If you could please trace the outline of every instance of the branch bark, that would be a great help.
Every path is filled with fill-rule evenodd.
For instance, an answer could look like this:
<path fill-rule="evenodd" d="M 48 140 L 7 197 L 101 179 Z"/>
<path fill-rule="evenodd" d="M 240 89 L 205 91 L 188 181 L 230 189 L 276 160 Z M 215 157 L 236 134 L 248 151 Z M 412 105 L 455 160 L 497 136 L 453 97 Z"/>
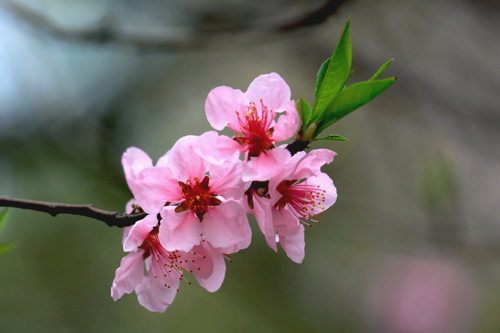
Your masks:
<path fill-rule="evenodd" d="M 116 226 L 120 228 L 130 226 L 147 215 L 146 213 L 131 214 L 127 214 L 115 212 L 111 212 L 98 209 L 91 205 L 74 205 L 55 203 L 18 199 L 2 196 L 0 196 L 0 207 L 11 207 L 44 212 L 54 216 L 61 214 L 68 214 L 89 217 L 106 223 L 110 227 Z"/>
<path fill-rule="evenodd" d="M 286 33 L 303 28 L 315 26 L 321 24 L 337 11 L 339 7 L 349 0 L 328 0 L 320 7 L 305 14 L 297 19 L 286 22 L 275 22 L 274 20 L 249 27 L 239 31 L 233 27 L 224 27 L 213 30 L 206 30 L 201 27 L 198 31 L 190 32 L 183 38 L 161 37 L 154 37 L 146 35 L 136 35 L 120 31 L 119 27 L 114 26 L 109 15 L 93 27 L 79 30 L 70 30 L 58 25 L 48 18 L 32 9 L 15 1 L 0 0 L 0 4 L 16 17 L 32 27 L 45 32 L 57 39 L 87 43 L 108 44 L 130 47 L 140 51 L 165 51 L 172 52 L 188 50 L 210 45 L 214 41 L 220 40 L 221 36 L 237 33 L 238 36 L 250 35 L 256 38 L 262 38 L 264 34 Z"/>

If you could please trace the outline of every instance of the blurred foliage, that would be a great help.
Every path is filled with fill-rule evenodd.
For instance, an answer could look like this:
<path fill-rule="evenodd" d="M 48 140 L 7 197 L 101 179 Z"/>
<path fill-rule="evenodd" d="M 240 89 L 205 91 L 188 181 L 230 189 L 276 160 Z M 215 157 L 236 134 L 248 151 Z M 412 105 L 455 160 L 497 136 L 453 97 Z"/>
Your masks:
<path fill-rule="evenodd" d="M 420 175 L 422 190 L 422 197 L 426 208 L 430 211 L 438 213 L 443 213 L 450 209 L 450 205 L 456 200 L 458 190 L 457 185 L 456 177 L 453 170 L 454 169 L 449 160 L 439 151 L 434 151 L 429 153 L 421 159 L 419 167 L 420 167 Z"/>
<path fill-rule="evenodd" d="M 8 217 L 7 214 L 7 209 L 2 209 L 4 210 L 0 211 L 0 235 L 7 222 Z M 0 243 L 0 255 L 5 253 L 9 251 L 13 248 L 13 246 L 12 242 L 8 242 L 10 243 Z"/>

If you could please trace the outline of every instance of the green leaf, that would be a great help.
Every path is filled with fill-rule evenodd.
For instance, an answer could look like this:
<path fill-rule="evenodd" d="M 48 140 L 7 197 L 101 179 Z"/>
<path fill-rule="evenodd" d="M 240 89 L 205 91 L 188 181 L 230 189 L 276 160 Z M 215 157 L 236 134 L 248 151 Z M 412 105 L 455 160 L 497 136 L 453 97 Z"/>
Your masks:
<path fill-rule="evenodd" d="M 391 59 L 384 64 L 381 67 L 374 75 L 369 81 L 373 81 L 377 79 L 386 69 L 394 59 Z"/>
<path fill-rule="evenodd" d="M 348 141 L 348 139 L 339 135 L 332 134 L 325 137 L 319 138 L 314 139 L 313 141 L 329 140 L 332 141 Z"/>
<path fill-rule="evenodd" d="M 8 243 L 0 244 L 0 255 L 5 253 L 13 249 L 14 247 L 13 243 L 11 242 Z"/>
<path fill-rule="evenodd" d="M 301 98 L 297 102 L 297 109 L 299 113 L 301 121 L 302 121 L 302 129 L 303 133 L 306 130 L 309 123 L 311 119 L 312 113 L 311 108 L 308 102 Z"/>
<path fill-rule="evenodd" d="M 321 66 L 318 75 L 318 80 L 316 86 L 316 93 L 315 104 L 313 108 L 313 115 L 312 122 L 320 119 L 323 112 L 332 101 L 335 95 L 339 93 L 345 85 L 350 74 L 352 61 L 352 49 L 350 35 L 350 20 L 348 20 L 344 28 L 343 32 L 332 57 Z"/>
<path fill-rule="evenodd" d="M 344 84 L 342 90 L 345 90 L 347 87 L 347 82 L 354 72 L 355 71 L 351 71 L 348 76 L 345 83 Z"/>
<path fill-rule="evenodd" d="M 328 58 L 321 66 L 317 74 L 317 79 L 315 93 L 315 100 L 317 99 L 319 91 L 320 91 L 321 84 L 323 83 L 324 77 L 327 71 L 331 58 Z"/>
<path fill-rule="evenodd" d="M 322 131 L 329 126 L 353 111 L 369 102 L 384 91 L 396 81 L 396 77 L 381 80 L 367 81 L 354 84 L 341 91 L 326 109 L 319 125 L 315 133 L 315 137 Z"/>

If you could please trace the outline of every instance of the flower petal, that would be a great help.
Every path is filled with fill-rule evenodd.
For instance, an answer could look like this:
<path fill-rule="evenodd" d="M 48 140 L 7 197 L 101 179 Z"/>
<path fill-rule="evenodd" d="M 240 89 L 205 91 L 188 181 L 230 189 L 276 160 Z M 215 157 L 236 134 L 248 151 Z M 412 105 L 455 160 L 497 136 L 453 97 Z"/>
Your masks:
<path fill-rule="evenodd" d="M 253 181 L 266 181 L 273 177 L 278 173 L 284 172 L 283 168 L 291 158 L 291 155 L 289 151 L 283 148 L 275 148 L 259 155 L 258 157 L 254 157 L 245 164 L 243 171 L 242 178 L 244 182 Z"/>
<path fill-rule="evenodd" d="M 127 149 L 125 153 L 122 156 L 122 164 L 124 171 L 127 183 L 135 198 L 137 187 L 137 179 L 141 171 L 145 169 L 153 166 L 152 161 L 148 155 L 140 149 L 133 147 Z"/>
<path fill-rule="evenodd" d="M 136 192 L 136 197 L 137 201 L 143 210 L 149 214 L 158 214 L 167 202 L 175 203 L 182 200 L 182 192 L 176 179 L 173 178 L 171 170 L 166 167 L 155 167 L 143 170 L 141 174 L 141 179 Z"/>
<path fill-rule="evenodd" d="M 260 229 L 264 235 L 267 243 L 275 252 L 277 252 L 276 239 L 276 231 L 273 225 L 273 217 L 272 210 L 273 208 L 271 200 L 269 199 L 257 196 L 253 196 L 254 207 L 253 212 L 257 221 L 258 225 Z"/>
<path fill-rule="evenodd" d="M 229 126 L 234 130 L 239 130 L 239 122 L 235 111 L 244 112 L 246 107 L 248 106 L 248 101 L 244 93 L 240 90 L 236 90 L 226 86 L 221 86 L 212 90 L 208 95 L 205 105 L 206 116 L 211 126 L 217 130 L 221 130 L 228 126 Z"/>
<path fill-rule="evenodd" d="M 148 236 L 150 232 L 158 223 L 157 217 L 154 215 L 147 215 L 145 218 L 135 223 L 130 230 L 127 237 L 123 243 L 123 247 L 126 252 L 134 251 L 138 251 L 138 247 L 142 245 L 144 241 Z"/>
<path fill-rule="evenodd" d="M 221 164 L 226 163 L 227 160 L 231 160 L 238 159 L 240 154 L 241 145 L 227 136 L 223 135 L 219 136 L 217 132 L 213 131 L 208 131 L 199 136 L 197 143 L 193 148 L 195 152 L 209 162 L 215 164 Z"/>
<path fill-rule="evenodd" d="M 216 195 L 220 195 L 226 199 L 233 198 L 237 200 L 242 198 L 246 189 L 250 185 L 244 183 L 241 178 L 243 167 L 243 161 L 238 159 L 236 160 L 227 160 L 223 165 L 212 165 L 210 168 L 210 183 L 209 181 L 210 188 Z"/>
<path fill-rule="evenodd" d="M 304 259 L 305 253 L 304 226 L 298 222 L 298 220 L 287 208 L 279 210 L 282 215 L 287 224 L 278 227 L 278 233 L 280 242 L 283 249 L 291 260 L 297 263 L 301 263 Z"/>
<path fill-rule="evenodd" d="M 294 101 L 285 102 L 284 106 L 286 110 L 286 115 L 283 114 L 279 116 L 278 120 L 274 127 L 273 136 L 272 134 L 271 140 L 277 142 L 287 140 L 293 136 L 297 131 L 300 125 L 300 118 Z"/>
<path fill-rule="evenodd" d="M 143 280 L 144 274 L 144 263 L 142 253 L 132 252 L 123 257 L 121 261 L 120 267 L 116 271 L 114 280 L 111 289 L 111 295 L 114 301 L 118 300 L 126 293 L 128 294 L 132 292 L 139 283 Z"/>
<path fill-rule="evenodd" d="M 332 162 L 336 153 L 330 150 L 326 149 L 317 149 L 311 151 L 304 157 L 300 160 L 295 171 L 295 178 L 299 179 L 308 178 L 317 175 L 322 172 L 320 170 L 323 165 Z"/>
<path fill-rule="evenodd" d="M 175 179 L 185 182 L 189 179 L 193 181 L 195 177 L 202 180 L 207 170 L 206 162 L 202 157 L 195 153 L 194 148 L 198 143 L 199 137 L 197 136 L 189 135 L 181 138 L 176 142 L 168 154 L 168 165 L 174 176 L 175 174 Z"/>
<path fill-rule="evenodd" d="M 222 284 L 224 280 L 226 268 L 225 261 L 223 254 L 219 251 L 213 248 L 207 241 L 202 242 L 200 246 L 204 248 L 207 258 L 210 262 L 212 266 L 212 272 L 209 276 L 205 276 L 196 272 L 208 271 L 209 270 L 202 266 L 200 270 L 194 272 L 195 277 L 200 285 L 210 292 L 214 292 L 218 290 Z"/>
<path fill-rule="evenodd" d="M 176 213 L 174 209 L 176 207 L 166 207 L 161 211 L 162 222 L 159 229 L 159 238 L 162 245 L 166 250 L 171 251 L 179 250 L 184 251 L 189 251 L 196 245 L 200 244 L 202 228 L 198 217 L 191 211 Z"/>
<path fill-rule="evenodd" d="M 177 293 L 180 282 L 179 278 L 167 276 L 168 277 L 161 277 L 155 278 L 155 276 L 152 269 L 150 269 L 147 276 L 143 278 L 142 283 L 137 286 L 135 290 L 140 304 L 150 311 L 159 312 L 164 312 L 173 301 Z"/>
<path fill-rule="evenodd" d="M 323 210 L 327 209 L 335 203 L 337 198 L 337 190 L 328 174 L 321 173 L 317 176 L 309 177 L 304 183 L 308 185 L 318 186 L 325 191 L 324 195 L 325 201 L 321 202 L 321 206 L 325 208 Z"/>
<path fill-rule="evenodd" d="M 237 202 L 232 200 L 228 200 L 220 205 L 210 208 L 205 215 L 202 223 L 203 231 L 203 235 L 208 242 L 215 248 L 224 248 L 232 246 L 251 237 L 251 231 L 245 209 L 242 205 Z"/>
<path fill-rule="evenodd" d="M 290 101 L 291 96 L 291 92 L 289 87 L 283 79 L 276 73 L 271 73 L 269 74 L 261 75 L 255 79 L 253 81 L 249 86 L 245 94 L 249 101 L 256 103 L 256 105 L 260 105 L 260 100 L 262 99 L 264 105 L 268 107 L 269 110 L 276 112 L 280 112 L 284 110 L 284 104 Z"/>
<path fill-rule="evenodd" d="M 183 268 L 188 272 L 194 275 L 198 278 L 203 278 L 205 279 L 209 277 L 213 274 L 213 259 L 210 253 L 204 245 L 206 241 L 194 246 L 189 252 L 182 251 L 176 252 L 184 259 L 183 263 L 180 263 Z"/>

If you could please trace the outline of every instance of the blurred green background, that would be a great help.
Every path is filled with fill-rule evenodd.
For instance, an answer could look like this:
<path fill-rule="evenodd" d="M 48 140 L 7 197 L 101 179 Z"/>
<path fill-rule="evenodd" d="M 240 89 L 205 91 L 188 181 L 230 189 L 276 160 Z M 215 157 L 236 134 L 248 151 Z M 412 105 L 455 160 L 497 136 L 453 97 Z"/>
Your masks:
<path fill-rule="evenodd" d="M 121 154 L 130 146 L 140 147 L 156 160 L 181 136 L 211 130 L 204 113 L 204 101 L 209 91 L 222 84 L 244 90 L 257 75 L 277 71 L 291 87 L 293 97 L 313 101 L 316 70 L 332 53 L 347 17 L 351 17 L 354 59 L 351 83 L 368 79 L 387 59 L 396 58 L 384 75 L 400 77 L 394 85 L 374 101 L 333 126 L 330 132 L 350 138 L 348 142 L 323 142 L 312 147 L 326 147 L 338 153 L 334 162 L 324 168 L 338 188 L 338 202 L 325 214 L 321 224 L 306 230 L 306 257 L 301 266 L 290 261 L 281 249 L 275 254 L 255 227 L 251 247 L 234 256 L 221 289 L 212 295 L 196 284 L 182 285 L 174 303 L 164 314 L 150 313 L 139 305 L 134 293 L 114 303 L 110 296 L 111 281 L 124 253 L 121 246 L 122 230 L 83 217 L 57 216 L 11 209 L 9 222 L 0 236 L 0 243 L 14 241 L 15 249 L 0 256 L 0 332 L 394 332 L 411 333 L 500 332 L 500 65 L 499 2 L 493 0 L 419 1 L 364 0 L 348 1 L 324 23 L 302 29 L 278 29 L 323 6 L 323 1 L 240 0 L 132 1 L 19 0 L 0 3 L 0 195 L 46 201 L 94 205 L 102 209 L 122 211 L 130 196 L 120 164 Z"/>

